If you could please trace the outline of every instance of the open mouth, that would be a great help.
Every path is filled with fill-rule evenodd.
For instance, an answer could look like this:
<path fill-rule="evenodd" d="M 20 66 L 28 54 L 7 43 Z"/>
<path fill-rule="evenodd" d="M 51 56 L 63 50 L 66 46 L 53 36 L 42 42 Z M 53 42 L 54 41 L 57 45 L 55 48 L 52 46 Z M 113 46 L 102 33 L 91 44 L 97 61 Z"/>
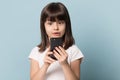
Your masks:
<path fill-rule="evenodd" d="M 54 36 L 60 36 L 60 33 L 58 32 L 53 33 Z"/>

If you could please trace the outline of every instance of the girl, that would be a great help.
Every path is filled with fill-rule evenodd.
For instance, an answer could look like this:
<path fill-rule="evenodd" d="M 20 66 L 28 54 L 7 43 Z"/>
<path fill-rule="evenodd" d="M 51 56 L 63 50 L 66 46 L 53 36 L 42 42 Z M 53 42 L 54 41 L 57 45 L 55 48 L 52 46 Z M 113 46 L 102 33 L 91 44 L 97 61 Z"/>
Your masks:
<path fill-rule="evenodd" d="M 72 35 L 71 24 L 70 19 L 67 8 L 61 3 L 59 2 L 52 2 L 54 3 L 49 3 L 48 5 L 44 7 L 41 13 L 40 25 L 41 33 L 41 43 L 36 47 L 32 50 L 29 56 L 31 64 L 30 73 L 30 79 L 33 80 L 80 80 L 80 64 L 83 57 L 83 55 L 76 45 L 74 43 L 74 39 Z M 52 51 L 50 51 L 50 38 L 59 38 L 62 37 L 63 41 L 63 42 L 62 46 L 54 47 L 56 48 Z M 55 56 L 57 60 L 54 59 L 49 56 L 51 54 Z"/>

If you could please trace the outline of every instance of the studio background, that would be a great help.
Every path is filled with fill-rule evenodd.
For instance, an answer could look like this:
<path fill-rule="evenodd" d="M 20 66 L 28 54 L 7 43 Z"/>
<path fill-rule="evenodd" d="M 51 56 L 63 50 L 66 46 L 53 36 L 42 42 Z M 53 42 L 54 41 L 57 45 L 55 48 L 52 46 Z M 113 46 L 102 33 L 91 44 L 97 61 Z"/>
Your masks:
<path fill-rule="evenodd" d="M 7 0 L 1 1 L 0 2 L 0 80 L 30 80 L 29 75 L 30 64 L 28 57 L 32 48 L 39 44 L 40 40 L 40 35 L 39 24 L 40 13 L 43 7 L 48 3 L 54 1 L 59 1 L 65 4 L 69 11 L 71 19 L 72 25 L 72 29 L 73 33 L 76 43 L 83 53 L 85 57 L 81 65 L 81 80 L 120 80 L 120 4 L 119 6 L 120 1 L 118 0 L 13 0 L 5 1 Z"/>

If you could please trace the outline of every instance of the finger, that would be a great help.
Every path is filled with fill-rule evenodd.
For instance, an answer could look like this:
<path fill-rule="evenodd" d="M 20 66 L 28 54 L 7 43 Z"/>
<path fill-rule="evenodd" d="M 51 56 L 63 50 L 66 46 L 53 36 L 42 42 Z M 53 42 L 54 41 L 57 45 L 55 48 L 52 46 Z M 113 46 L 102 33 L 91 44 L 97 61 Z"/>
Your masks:
<path fill-rule="evenodd" d="M 62 51 L 58 48 L 60 47 L 55 47 L 55 51 L 56 49 L 59 55 L 63 55 Z"/>
<path fill-rule="evenodd" d="M 61 51 L 63 55 L 63 56 L 67 58 L 68 56 L 68 55 L 63 47 L 59 46 L 59 48 Z"/>
<path fill-rule="evenodd" d="M 53 62 L 57 61 L 53 59 L 49 56 L 48 57 L 48 61 L 49 60 Z"/>
<path fill-rule="evenodd" d="M 60 46 L 59 47 L 59 48 L 64 55 L 66 54 L 66 53 L 65 49 Z"/>
<path fill-rule="evenodd" d="M 60 56 L 56 50 L 53 50 L 54 54 L 54 55 L 58 60 L 60 57 Z"/>
<path fill-rule="evenodd" d="M 45 60 L 45 62 L 51 64 L 53 62 L 49 60 Z"/>
<path fill-rule="evenodd" d="M 53 54 L 53 52 L 47 52 L 47 56 L 51 54 Z"/>
<path fill-rule="evenodd" d="M 48 46 L 47 51 L 50 51 L 50 47 L 49 48 Z"/>
<path fill-rule="evenodd" d="M 46 62 L 51 63 L 55 62 L 55 60 L 51 58 L 48 56 L 47 56 L 45 60 Z"/>

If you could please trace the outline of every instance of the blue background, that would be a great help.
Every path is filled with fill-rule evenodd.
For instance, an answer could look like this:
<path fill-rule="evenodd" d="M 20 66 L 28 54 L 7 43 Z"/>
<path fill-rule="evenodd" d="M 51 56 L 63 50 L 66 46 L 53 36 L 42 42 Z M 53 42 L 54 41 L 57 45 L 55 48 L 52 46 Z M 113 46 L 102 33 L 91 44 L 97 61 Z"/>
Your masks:
<path fill-rule="evenodd" d="M 0 80 L 29 80 L 29 70 L 30 68 L 28 56 L 32 48 L 39 44 L 40 40 L 39 20 L 41 9 L 48 3 L 54 1 L 59 1 L 64 3 L 68 9 L 71 17 L 72 27 L 74 38 L 75 36 L 76 43 L 83 53 L 85 57 L 82 64 L 81 65 L 81 80 L 120 80 L 120 4 L 119 6 L 120 2 L 119 0 L 69 0 L 13 0 L 5 1 L 7 0 L 1 1 L 0 2 Z"/>

